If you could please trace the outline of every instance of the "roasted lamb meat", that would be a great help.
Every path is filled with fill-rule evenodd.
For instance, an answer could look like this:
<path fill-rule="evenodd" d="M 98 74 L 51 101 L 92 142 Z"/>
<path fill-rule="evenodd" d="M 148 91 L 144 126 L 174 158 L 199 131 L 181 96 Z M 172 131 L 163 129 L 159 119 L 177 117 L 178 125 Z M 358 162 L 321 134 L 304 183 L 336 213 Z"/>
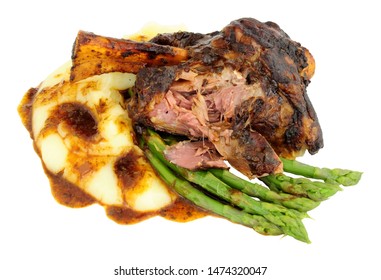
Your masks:
<path fill-rule="evenodd" d="M 189 151 L 188 145 L 196 145 L 192 142 L 200 141 L 205 150 L 215 149 L 220 156 L 234 167 L 250 178 L 282 171 L 282 163 L 279 157 L 294 158 L 302 154 L 307 150 L 313 154 L 323 147 L 322 132 L 314 109 L 308 97 L 306 89 L 314 72 L 314 59 L 307 49 L 291 39 L 279 26 L 271 22 L 263 23 L 251 18 L 243 18 L 232 22 L 221 31 L 207 34 L 184 32 L 157 35 L 148 43 L 186 50 L 187 59 L 175 63 L 143 67 L 137 71 L 134 95 L 129 104 L 129 110 L 131 117 L 137 125 L 149 126 L 159 130 L 188 137 L 190 141 L 168 152 L 168 156 L 176 163 L 181 164 L 172 153 L 186 154 L 185 150 Z M 186 168 L 195 169 L 213 165 L 221 166 L 221 162 L 214 157 L 211 164 L 205 164 L 205 156 L 202 162 L 194 160 L 195 164 Z"/>

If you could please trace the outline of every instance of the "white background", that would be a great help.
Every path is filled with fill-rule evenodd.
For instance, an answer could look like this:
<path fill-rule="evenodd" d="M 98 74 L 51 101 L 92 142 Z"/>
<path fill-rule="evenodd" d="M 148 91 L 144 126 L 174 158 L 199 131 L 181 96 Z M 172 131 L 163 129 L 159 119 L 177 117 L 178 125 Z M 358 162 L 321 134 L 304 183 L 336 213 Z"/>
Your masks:
<path fill-rule="evenodd" d="M 12 1 L 1 3 L 0 16 L 0 72 L 1 171 L 0 220 L 0 279 L 128 279 L 133 277 L 113 276 L 116 267 L 165 268 L 170 265 L 175 268 L 195 268 L 207 270 L 208 266 L 268 266 L 266 275 L 253 277 L 238 276 L 234 279 L 346 279 L 375 279 L 379 273 L 380 249 L 380 159 L 379 125 L 380 117 L 380 14 L 373 1 L 197 1 L 35 1 Z M 175 223 L 157 217 L 133 226 L 120 226 L 108 219 L 99 205 L 80 209 L 72 209 L 59 205 L 50 194 L 50 188 L 28 134 L 18 117 L 16 108 L 26 90 L 42 81 L 50 72 L 70 58 L 72 45 L 78 30 L 82 29 L 103 35 L 119 37 L 135 32 L 148 22 L 173 25 L 185 24 L 190 31 L 207 32 L 218 30 L 238 17 L 253 17 L 259 20 L 276 22 L 294 39 L 310 50 L 316 61 L 316 73 L 307 91 L 317 112 L 324 133 L 325 147 L 315 156 L 306 155 L 302 160 L 319 166 L 351 168 L 365 172 L 359 185 L 345 189 L 310 213 L 313 219 L 304 221 L 313 244 L 307 245 L 288 237 L 264 237 L 244 227 L 216 218 L 206 218 L 184 224 Z M 221 276 L 209 276 L 205 275 L 187 279 L 226 279 Z M 161 279 L 152 276 L 141 279 Z"/>

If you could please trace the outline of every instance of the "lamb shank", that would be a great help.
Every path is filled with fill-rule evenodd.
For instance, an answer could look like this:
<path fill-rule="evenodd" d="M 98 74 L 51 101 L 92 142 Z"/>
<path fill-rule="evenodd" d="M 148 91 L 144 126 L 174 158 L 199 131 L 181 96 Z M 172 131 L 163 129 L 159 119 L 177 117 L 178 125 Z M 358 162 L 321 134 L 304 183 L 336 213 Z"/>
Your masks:
<path fill-rule="evenodd" d="M 307 49 L 291 39 L 278 25 L 272 22 L 263 23 L 251 18 L 243 18 L 232 22 L 221 31 L 205 34 L 182 32 L 167 34 L 160 34 L 152 39 L 149 43 L 187 50 L 188 58 L 176 64 L 142 67 L 137 73 L 133 97 L 129 105 L 129 113 L 136 124 L 150 127 L 173 134 L 186 136 L 189 140 L 169 149 L 166 154 L 167 158 L 179 165 L 194 169 L 216 166 L 222 167 L 225 159 L 235 168 L 250 178 L 283 171 L 280 157 L 293 158 L 303 154 L 307 149 L 312 155 L 323 147 L 322 132 L 314 109 L 308 97 L 306 89 L 314 72 L 315 64 L 312 56 Z"/>

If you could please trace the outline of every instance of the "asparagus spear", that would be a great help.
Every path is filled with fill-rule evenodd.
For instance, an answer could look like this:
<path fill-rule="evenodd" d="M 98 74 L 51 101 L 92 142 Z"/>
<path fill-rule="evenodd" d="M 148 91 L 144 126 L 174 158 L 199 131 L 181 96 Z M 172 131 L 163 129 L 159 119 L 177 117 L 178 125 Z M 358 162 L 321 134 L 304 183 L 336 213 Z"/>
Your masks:
<path fill-rule="evenodd" d="M 327 199 L 335 194 L 336 192 L 341 190 L 340 186 L 336 183 L 332 183 L 315 181 L 310 180 L 306 178 L 294 178 L 287 176 L 283 174 L 274 174 L 259 178 L 262 181 L 272 189 L 299 196 L 307 197 L 312 200 L 319 202 Z"/>
<path fill-rule="evenodd" d="M 284 171 L 298 175 L 301 175 L 305 177 L 316 179 L 320 179 L 329 182 L 335 182 L 341 185 L 346 186 L 351 186 L 357 184 L 361 178 L 362 172 L 355 171 L 344 169 L 337 168 L 333 169 L 325 168 L 320 168 L 309 165 L 299 162 L 295 160 L 290 160 L 282 158 L 283 165 Z"/>
<path fill-rule="evenodd" d="M 146 142 L 151 152 L 171 169 L 175 172 L 179 174 L 187 180 L 199 185 L 206 190 L 222 199 L 239 207 L 248 213 L 261 215 L 271 222 L 280 227 L 284 233 L 304 242 L 309 242 L 306 230 L 301 220 L 303 218 L 307 215 L 298 211 L 286 208 L 282 206 L 255 200 L 251 197 L 237 190 L 232 188 L 216 177 L 211 172 L 205 171 L 191 171 L 173 164 L 166 160 L 163 154 L 166 147 L 165 144 L 158 134 L 150 131 Z"/>
<path fill-rule="evenodd" d="M 208 196 L 199 190 L 192 186 L 189 182 L 174 175 L 170 169 L 161 161 L 157 158 L 147 149 L 145 153 L 149 161 L 164 181 L 176 191 L 181 196 L 189 200 L 198 206 L 236 223 L 252 228 L 257 232 L 264 235 L 280 235 L 283 233 L 281 229 L 261 216 L 248 214 L 233 207 L 222 203 Z"/>
<path fill-rule="evenodd" d="M 232 187 L 240 190 L 244 193 L 251 196 L 259 198 L 261 200 L 278 204 L 280 204 L 288 208 L 295 209 L 302 212 L 306 212 L 311 210 L 317 207 L 320 203 L 320 202 L 312 200 L 306 197 L 301 197 L 289 194 L 271 190 L 259 184 L 247 181 L 235 175 L 227 170 L 219 169 L 210 169 L 210 172 L 223 181 Z"/>

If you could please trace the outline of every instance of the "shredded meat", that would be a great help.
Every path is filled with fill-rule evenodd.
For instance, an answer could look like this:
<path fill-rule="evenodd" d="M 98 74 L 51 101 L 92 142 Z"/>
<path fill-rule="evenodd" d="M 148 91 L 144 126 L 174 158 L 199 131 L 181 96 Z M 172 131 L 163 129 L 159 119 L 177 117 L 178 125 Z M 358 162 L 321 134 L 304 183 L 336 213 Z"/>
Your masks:
<path fill-rule="evenodd" d="M 186 168 L 192 170 L 204 169 L 213 168 L 220 168 L 227 169 L 228 167 L 225 163 L 221 155 L 216 152 L 212 143 L 208 141 L 182 141 L 167 148 L 165 152 L 165 157 L 170 161 L 178 165 Z"/>

